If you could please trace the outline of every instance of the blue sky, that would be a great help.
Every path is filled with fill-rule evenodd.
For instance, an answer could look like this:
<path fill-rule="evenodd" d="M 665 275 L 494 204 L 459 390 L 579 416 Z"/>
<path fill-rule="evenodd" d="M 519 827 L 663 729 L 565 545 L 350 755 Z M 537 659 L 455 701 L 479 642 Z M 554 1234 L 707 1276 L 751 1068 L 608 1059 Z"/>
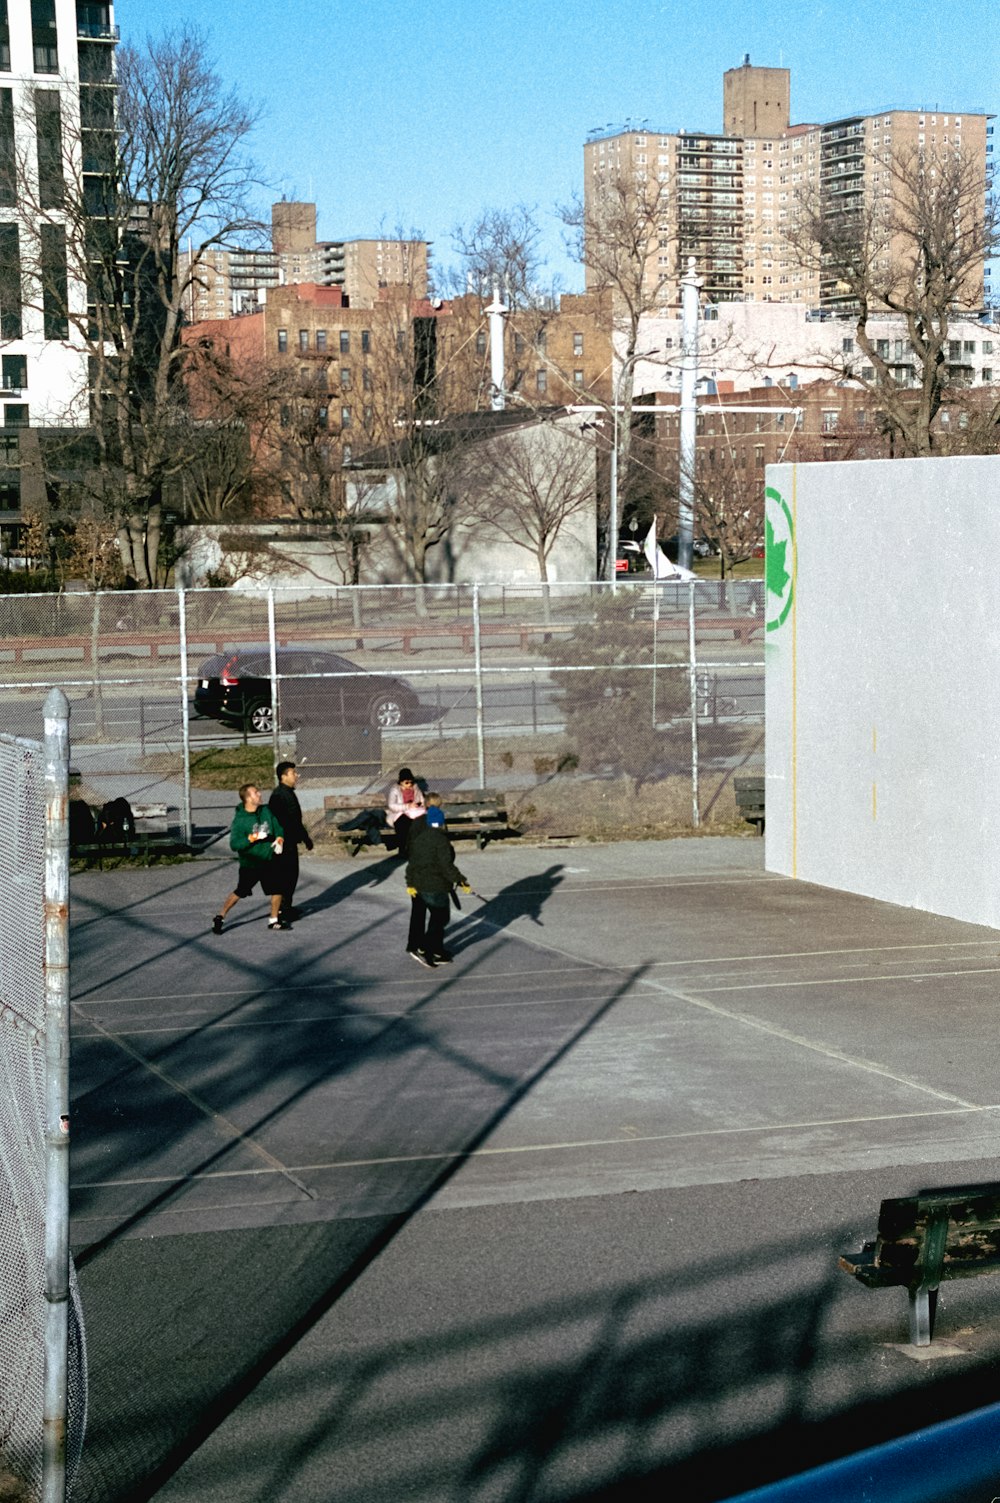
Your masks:
<path fill-rule="evenodd" d="M 285 6 L 211 0 L 165 8 L 156 0 L 119 0 L 114 14 L 127 42 L 187 21 L 203 29 L 220 74 L 263 112 L 252 150 L 272 191 L 261 193 L 262 213 L 280 196 L 316 201 L 322 240 L 412 232 L 433 241 L 435 266 L 453 265 L 452 228 L 474 219 L 481 207 L 527 203 L 540 213 L 549 275 L 570 292 L 582 286 L 582 272 L 567 255 L 555 209 L 582 186 L 582 145 L 591 127 L 648 120 L 651 129 L 721 129 L 722 74 L 749 53 L 754 64 L 791 68 L 792 121 L 825 120 L 889 106 L 1000 111 L 1000 35 L 997 0 L 796 0 L 626 3 L 622 0 L 508 0 L 505 5 L 478 0 L 295 0 Z"/>

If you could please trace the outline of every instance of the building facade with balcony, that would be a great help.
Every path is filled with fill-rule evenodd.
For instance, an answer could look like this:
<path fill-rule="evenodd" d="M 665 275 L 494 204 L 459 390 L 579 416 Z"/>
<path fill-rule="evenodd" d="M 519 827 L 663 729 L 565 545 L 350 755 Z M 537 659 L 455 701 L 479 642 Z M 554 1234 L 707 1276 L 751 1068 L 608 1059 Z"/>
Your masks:
<path fill-rule="evenodd" d="M 980 179 L 983 201 L 992 175 L 993 117 L 980 111 L 891 108 L 815 124 L 791 124 L 789 69 L 752 67 L 748 57 L 740 68 L 728 70 L 723 77 L 723 134 L 624 128 L 594 133 L 584 146 L 584 211 L 587 231 L 601 223 L 602 201 L 620 200 L 623 186 L 650 205 L 644 287 L 647 299 L 667 308 L 680 303 L 679 281 L 692 254 L 707 301 L 798 302 L 831 309 L 845 306 L 845 291 L 829 268 L 806 264 L 789 239 L 801 197 L 810 197 L 832 214 L 861 213 L 894 201 L 901 190 L 891 164 L 922 153 L 929 159 L 960 153 Z M 965 307 L 974 311 L 986 302 L 988 266 L 984 260 L 969 270 L 964 293 Z M 587 287 L 600 285 L 593 252 L 587 264 Z M 898 253 L 898 240 L 888 245 L 889 260 Z"/>
<path fill-rule="evenodd" d="M 87 354 L 72 317 L 86 315 L 86 288 L 72 278 L 66 236 L 80 231 L 61 212 L 69 178 L 95 197 L 114 154 L 114 51 L 119 37 L 111 5 L 73 0 L 7 0 L 0 11 L 0 342 L 0 548 L 17 553 L 26 514 L 43 509 L 53 481 L 41 459 L 46 433 L 87 428 L 89 417 Z"/>

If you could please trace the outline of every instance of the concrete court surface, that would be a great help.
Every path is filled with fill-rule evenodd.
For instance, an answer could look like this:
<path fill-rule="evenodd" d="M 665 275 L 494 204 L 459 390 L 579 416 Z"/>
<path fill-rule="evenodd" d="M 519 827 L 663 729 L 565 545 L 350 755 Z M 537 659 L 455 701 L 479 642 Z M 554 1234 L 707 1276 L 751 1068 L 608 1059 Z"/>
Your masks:
<path fill-rule="evenodd" d="M 91 1369 L 90 1422 L 77 1500 L 155 1497 L 163 1503 L 345 1503 L 717 1498 L 1000 1398 L 1000 1279 L 946 1284 L 929 1356 L 906 1349 L 906 1295 L 867 1292 L 835 1267 L 837 1253 L 873 1236 L 881 1198 L 921 1188 L 1000 1180 L 1000 1115 L 996 1039 L 1000 933 L 765 874 L 762 842 L 749 838 L 549 848 L 458 845 L 458 862 L 486 901 L 466 898 L 450 929 L 456 963 L 427 973 L 404 955 L 407 907 L 400 865 L 391 855 L 305 863 L 299 898 L 309 911 L 291 933 L 267 933 L 263 899 L 241 903 L 221 939 L 208 926 L 235 869 L 221 860 L 73 879 L 73 1213 Z"/>

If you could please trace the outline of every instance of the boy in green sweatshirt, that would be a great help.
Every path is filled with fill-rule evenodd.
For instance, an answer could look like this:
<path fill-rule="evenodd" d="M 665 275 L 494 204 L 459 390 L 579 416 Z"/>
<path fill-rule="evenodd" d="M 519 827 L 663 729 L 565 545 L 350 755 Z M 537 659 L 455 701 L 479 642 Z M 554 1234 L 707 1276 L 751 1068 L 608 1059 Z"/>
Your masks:
<path fill-rule="evenodd" d="M 262 793 L 255 784 L 245 784 L 239 790 L 241 804 L 237 809 L 231 826 L 230 847 L 238 857 L 239 871 L 237 884 L 213 919 L 212 929 L 215 934 L 221 934 L 225 917 L 240 899 L 250 895 L 258 883 L 270 900 L 269 930 L 287 930 L 292 926 L 280 916 L 282 897 L 281 865 L 275 858 L 280 856 L 283 849 L 283 831 L 275 815 L 266 807 L 262 807 Z"/>

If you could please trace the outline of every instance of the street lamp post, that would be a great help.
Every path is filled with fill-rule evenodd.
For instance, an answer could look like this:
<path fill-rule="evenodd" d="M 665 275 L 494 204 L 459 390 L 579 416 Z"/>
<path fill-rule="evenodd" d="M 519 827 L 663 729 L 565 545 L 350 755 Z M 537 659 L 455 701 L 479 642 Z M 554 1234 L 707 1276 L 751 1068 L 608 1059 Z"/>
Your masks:
<path fill-rule="evenodd" d="M 613 441 L 610 465 L 610 506 L 608 578 L 613 584 L 616 578 L 616 566 L 619 530 L 618 480 L 619 424 L 620 399 L 622 383 L 626 374 L 638 361 L 659 353 L 656 349 L 635 352 L 623 362 L 615 382 L 613 404 Z"/>

